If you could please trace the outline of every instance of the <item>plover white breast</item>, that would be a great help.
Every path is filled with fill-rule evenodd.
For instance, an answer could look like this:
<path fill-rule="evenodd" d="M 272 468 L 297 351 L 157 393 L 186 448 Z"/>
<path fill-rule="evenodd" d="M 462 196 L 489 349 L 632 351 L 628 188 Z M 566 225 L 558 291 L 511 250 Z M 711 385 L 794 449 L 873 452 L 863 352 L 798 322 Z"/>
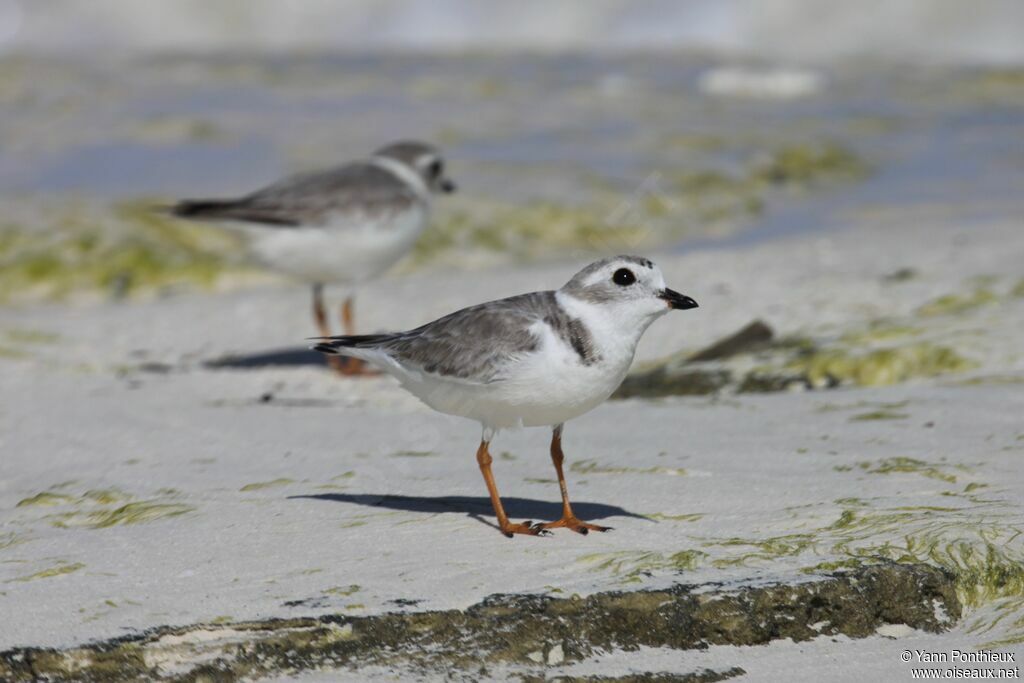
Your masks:
<path fill-rule="evenodd" d="M 529 293 L 465 308 L 410 331 L 391 334 L 329 337 L 314 346 L 318 351 L 363 359 L 396 377 L 404 387 L 436 411 L 477 420 L 484 429 L 476 456 L 491 498 L 500 530 L 510 538 L 515 534 L 538 535 L 553 527 L 567 527 L 582 534 L 609 529 L 577 519 L 571 508 L 562 467 L 561 437 L 564 423 L 596 407 L 612 394 L 628 372 L 639 340 L 650 324 L 671 309 L 697 308 L 696 301 L 666 287 L 661 270 L 646 257 L 618 256 L 589 264 L 558 290 Z M 505 513 L 492 475 L 489 445 L 499 429 L 520 426 L 551 426 L 553 430 L 550 452 L 558 477 L 563 503 L 563 517 L 556 522 L 511 524 Z"/>
<path fill-rule="evenodd" d="M 445 174 L 444 161 L 436 148 L 423 142 L 405 141 L 384 146 L 368 158 L 328 170 L 295 175 L 238 199 L 184 200 L 170 209 L 174 215 L 184 218 L 219 223 L 240 232 L 250 253 L 265 266 L 312 285 L 314 318 L 321 335 L 328 336 L 330 332 L 323 303 L 323 285 L 336 283 L 353 287 L 381 274 L 409 251 L 428 224 L 433 194 L 454 192 L 456 186 Z M 345 334 L 354 333 L 352 290 L 342 305 L 341 318 Z M 335 357 L 334 367 L 349 375 L 359 371 L 361 363 L 343 364 Z"/>

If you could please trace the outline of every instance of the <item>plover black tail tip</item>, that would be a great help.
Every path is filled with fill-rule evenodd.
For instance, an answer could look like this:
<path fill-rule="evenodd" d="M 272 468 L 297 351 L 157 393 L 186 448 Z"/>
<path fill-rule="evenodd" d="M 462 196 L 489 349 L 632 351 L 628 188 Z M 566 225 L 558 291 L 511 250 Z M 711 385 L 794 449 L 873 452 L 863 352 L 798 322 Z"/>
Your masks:
<path fill-rule="evenodd" d="M 206 216 L 216 215 L 221 213 L 225 210 L 232 208 L 237 202 L 226 200 L 184 200 L 168 208 L 168 212 L 175 216 L 185 218 L 200 218 Z"/>

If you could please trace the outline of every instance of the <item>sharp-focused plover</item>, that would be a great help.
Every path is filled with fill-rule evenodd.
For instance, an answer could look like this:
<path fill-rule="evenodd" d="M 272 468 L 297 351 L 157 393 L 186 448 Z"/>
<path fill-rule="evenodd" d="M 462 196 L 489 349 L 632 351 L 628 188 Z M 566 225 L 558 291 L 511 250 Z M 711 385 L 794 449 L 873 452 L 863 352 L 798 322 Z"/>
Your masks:
<path fill-rule="evenodd" d="M 564 423 L 600 405 L 621 383 L 632 363 L 637 344 L 650 323 L 671 309 L 697 308 L 695 300 L 667 288 L 660 269 L 647 258 L 622 255 L 589 264 L 559 290 L 529 293 L 465 308 L 410 331 L 391 334 L 330 337 L 313 346 L 318 351 L 362 359 L 395 376 L 404 387 L 436 411 L 477 420 L 484 429 L 476 457 L 490 495 L 501 532 L 510 537 L 516 534 L 538 535 L 553 527 L 567 527 L 584 535 L 589 530 L 605 531 L 609 528 L 580 521 L 571 508 L 562 467 L 561 437 Z M 511 523 L 506 516 L 492 474 L 489 444 L 499 429 L 519 426 L 553 426 L 550 451 L 561 491 L 564 512 L 560 520 L 547 523 Z"/>
<path fill-rule="evenodd" d="M 376 151 L 370 158 L 331 169 L 292 176 L 241 198 L 224 200 L 185 200 L 172 207 L 172 214 L 183 218 L 221 223 L 240 231 L 252 256 L 268 267 L 312 285 L 314 318 L 322 336 L 330 335 L 322 292 L 324 284 L 358 285 L 383 272 L 409 251 L 428 223 L 433 193 L 452 193 L 456 186 L 445 174 L 444 162 L 436 148 L 421 142 L 408 141 L 393 143 Z M 341 318 L 345 334 L 353 334 L 353 295 L 350 291 L 342 306 Z M 345 365 L 333 357 L 332 366 L 346 374 L 355 374 L 362 368 L 359 360 Z"/>

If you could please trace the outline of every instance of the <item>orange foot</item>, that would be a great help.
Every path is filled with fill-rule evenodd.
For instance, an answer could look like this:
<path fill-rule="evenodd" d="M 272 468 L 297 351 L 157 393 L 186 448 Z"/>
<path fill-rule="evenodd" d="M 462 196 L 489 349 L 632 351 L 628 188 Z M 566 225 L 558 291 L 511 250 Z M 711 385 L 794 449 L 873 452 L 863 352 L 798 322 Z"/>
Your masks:
<path fill-rule="evenodd" d="M 588 534 L 590 530 L 601 532 L 612 530 L 612 527 L 601 526 L 581 521 L 573 515 L 569 517 L 564 517 L 557 521 L 538 525 L 542 529 L 547 529 L 563 527 L 568 528 L 583 535 Z"/>
<path fill-rule="evenodd" d="M 538 523 L 534 525 L 530 520 L 517 524 L 507 523 L 499 527 L 501 532 L 509 538 L 513 538 L 515 534 L 531 535 L 536 536 L 546 536 L 551 535 L 551 532 L 545 530 L 545 525 Z"/>

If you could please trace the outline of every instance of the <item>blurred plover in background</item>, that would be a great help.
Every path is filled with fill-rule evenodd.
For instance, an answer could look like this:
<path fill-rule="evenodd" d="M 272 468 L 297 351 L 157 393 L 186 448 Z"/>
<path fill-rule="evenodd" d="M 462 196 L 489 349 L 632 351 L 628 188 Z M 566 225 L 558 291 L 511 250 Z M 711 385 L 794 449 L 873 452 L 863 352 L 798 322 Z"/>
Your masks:
<path fill-rule="evenodd" d="M 322 337 L 331 335 L 323 299 L 323 286 L 330 283 L 355 287 L 382 273 L 410 251 L 422 231 L 428 226 L 433 193 L 452 193 L 456 186 L 445 174 L 444 161 L 436 148 L 423 142 L 407 141 L 392 143 L 376 151 L 370 158 L 331 169 L 292 176 L 238 199 L 184 200 L 170 210 L 177 217 L 224 224 L 242 235 L 249 251 L 262 265 L 312 285 L 314 318 Z M 353 293 L 350 288 L 340 311 L 344 333 L 354 334 Z M 344 374 L 359 374 L 363 368 L 361 360 L 343 364 L 338 356 L 331 358 L 332 366 Z"/>
<path fill-rule="evenodd" d="M 562 432 L 565 421 L 583 414 L 605 401 L 621 383 L 632 363 L 637 344 L 650 323 L 671 309 L 697 308 L 696 301 L 666 287 L 661 270 L 647 258 L 621 255 L 589 264 L 559 290 L 529 293 L 465 308 L 410 331 L 390 334 L 329 337 L 313 347 L 318 351 L 362 359 L 395 376 L 405 388 L 435 410 L 476 420 L 484 427 L 477 457 L 501 531 L 510 538 L 515 534 L 540 535 L 550 528 L 566 527 L 582 534 L 609 529 L 579 520 L 571 508 L 563 471 Z M 504 512 L 491 469 L 490 442 L 499 429 L 520 426 L 551 426 L 553 430 L 550 452 L 561 490 L 564 514 L 560 520 L 546 523 L 511 523 Z"/>

